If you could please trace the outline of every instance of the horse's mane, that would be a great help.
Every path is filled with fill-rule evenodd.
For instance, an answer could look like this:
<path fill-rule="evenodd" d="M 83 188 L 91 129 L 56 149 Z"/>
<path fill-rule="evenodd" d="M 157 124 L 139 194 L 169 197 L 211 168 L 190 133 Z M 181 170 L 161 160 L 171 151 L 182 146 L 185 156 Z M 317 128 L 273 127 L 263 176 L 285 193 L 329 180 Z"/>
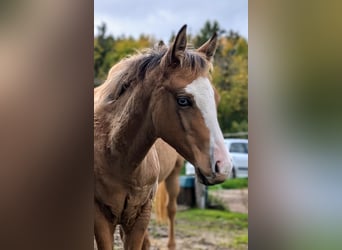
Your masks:
<path fill-rule="evenodd" d="M 110 69 L 106 81 L 96 89 L 97 101 L 104 100 L 109 98 L 115 100 L 129 87 L 136 84 L 136 83 L 144 81 L 146 74 L 159 66 L 163 67 L 166 62 L 162 60 L 168 51 L 167 45 L 158 45 L 151 48 L 138 51 L 134 54 L 128 56 L 124 58 Z M 212 64 L 205 57 L 205 55 L 193 49 L 188 49 L 184 50 L 184 55 L 180 67 L 184 69 L 189 69 L 189 74 L 197 75 L 207 70 L 212 68 Z"/>

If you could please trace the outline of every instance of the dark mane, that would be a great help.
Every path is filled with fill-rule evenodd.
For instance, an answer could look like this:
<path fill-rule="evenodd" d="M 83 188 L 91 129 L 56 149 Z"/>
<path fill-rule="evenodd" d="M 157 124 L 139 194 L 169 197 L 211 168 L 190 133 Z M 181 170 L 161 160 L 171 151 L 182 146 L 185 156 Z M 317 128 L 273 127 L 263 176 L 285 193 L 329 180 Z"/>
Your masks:
<path fill-rule="evenodd" d="M 144 80 L 146 73 L 154 69 L 161 64 L 161 61 L 167 51 L 167 46 L 161 47 L 155 47 L 151 49 L 142 50 L 135 55 L 126 58 L 127 62 L 127 73 L 131 76 L 130 78 L 136 79 L 140 81 Z M 187 49 L 184 53 L 184 58 L 181 65 L 182 68 L 188 68 L 193 74 L 197 74 L 207 69 L 209 63 L 202 54 L 195 51 L 196 50 L 191 50 Z"/>
<path fill-rule="evenodd" d="M 150 49 L 143 52 L 143 57 L 136 61 L 132 63 L 133 68 L 136 73 L 136 78 L 141 81 L 145 78 L 146 72 L 147 72 L 155 68 L 159 65 L 160 65 L 162 59 L 166 52 L 166 50 L 160 50 Z"/>
<path fill-rule="evenodd" d="M 139 51 L 135 54 L 129 56 L 123 59 L 110 69 L 106 82 L 97 88 L 103 88 L 101 96 L 106 97 L 110 96 L 110 99 L 116 99 L 124 93 L 126 89 L 136 84 L 145 80 L 147 73 L 157 68 L 163 64 L 162 60 L 168 51 L 167 46 L 156 46 L 152 48 Z M 204 55 L 192 49 L 188 49 L 184 51 L 184 57 L 180 66 L 176 66 L 185 69 L 189 69 L 189 74 L 197 75 L 207 70 L 211 67 L 211 63 L 207 61 Z"/>

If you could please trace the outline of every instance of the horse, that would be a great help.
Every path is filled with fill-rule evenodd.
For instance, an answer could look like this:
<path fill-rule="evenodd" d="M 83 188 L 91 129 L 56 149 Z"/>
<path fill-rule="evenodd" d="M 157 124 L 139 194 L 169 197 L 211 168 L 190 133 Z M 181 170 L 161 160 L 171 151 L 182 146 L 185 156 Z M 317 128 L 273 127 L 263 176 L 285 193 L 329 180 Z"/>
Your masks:
<path fill-rule="evenodd" d="M 147 227 L 151 216 L 152 202 L 157 188 L 160 171 L 160 165 L 155 143 L 158 138 L 162 139 L 195 166 L 196 174 L 200 182 L 207 186 L 222 183 L 229 175 L 232 167 L 229 154 L 225 146 L 223 136 L 218 123 L 215 105 L 217 101 L 213 87 L 210 81 L 210 70 L 212 66 L 212 59 L 216 49 L 217 37 L 216 33 L 198 49 L 187 49 L 186 26 L 184 25 L 177 34 L 171 46 L 161 46 L 143 51 L 122 60 L 111 68 L 105 82 L 94 89 L 94 180 L 95 184 L 94 195 L 94 229 L 95 239 L 99 250 L 106 250 L 113 249 L 113 235 L 116 225 L 120 225 L 124 233 L 124 249 L 142 249 Z"/>
<path fill-rule="evenodd" d="M 168 243 L 167 245 L 169 249 L 175 249 L 176 245 L 175 238 L 175 217 L 177 209 L 177 198 L 180 191 L 179 180 L 179 175 L 185 161 L 183 157 L 174 149 L 162 140 L 158 139 L 155 144 L 159 160 L 160 168 L 159 181 L 159 185 L 155 196 L 154 203 L 155 212 L 158 222 L 161 223 L 168 221 Z M 148 235 L 146 232 L 145 239 L 145 244 L 150 245 L 149 242 Z"/>

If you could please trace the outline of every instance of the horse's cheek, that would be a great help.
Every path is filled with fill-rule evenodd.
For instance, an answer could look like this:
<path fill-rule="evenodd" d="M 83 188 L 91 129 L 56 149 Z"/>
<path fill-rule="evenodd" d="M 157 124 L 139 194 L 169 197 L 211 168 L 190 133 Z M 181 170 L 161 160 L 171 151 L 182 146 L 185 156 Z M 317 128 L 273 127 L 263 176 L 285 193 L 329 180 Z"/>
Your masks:
<path fill-rule="evenodd" d="M 164 103 L 162 104 L 158 102 L 154 107 L 152 115 L 152 120 L 158 137 L 163 137 L 164 135 L 168 133 L 168 131 L 166 131 L 171 126 L 169 126 L 172 121 L 171 116 L 172 118 L 169 102 Z"/>

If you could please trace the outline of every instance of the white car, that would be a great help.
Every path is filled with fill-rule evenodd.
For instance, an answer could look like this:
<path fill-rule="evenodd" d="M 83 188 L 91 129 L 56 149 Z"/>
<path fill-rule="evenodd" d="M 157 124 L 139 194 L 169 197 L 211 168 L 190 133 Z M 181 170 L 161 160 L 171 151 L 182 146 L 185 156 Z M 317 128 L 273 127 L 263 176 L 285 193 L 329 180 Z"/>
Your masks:
<path fill-rule="evenodd" d="M 238 139 L 228 138 L 224 140 L 229 152 L 230 152 L 231 158 L 232 156 L 233 167 L 230 178 L 248 178 L 248 139 Z M 186 161 L 185 167 L 185 171 L 186 175 L 194 175 L 195 171 L 194 167 L 191 163 L 187 162 Z"/>
<path fill-rule="evenodd" d="M 225 143 L 229 151 L 232 158 L 233 166 L 232 172 L 231 173 L 231 177 L 234 178 L 248 178 L 248 139 L 225 139 Z"/>

